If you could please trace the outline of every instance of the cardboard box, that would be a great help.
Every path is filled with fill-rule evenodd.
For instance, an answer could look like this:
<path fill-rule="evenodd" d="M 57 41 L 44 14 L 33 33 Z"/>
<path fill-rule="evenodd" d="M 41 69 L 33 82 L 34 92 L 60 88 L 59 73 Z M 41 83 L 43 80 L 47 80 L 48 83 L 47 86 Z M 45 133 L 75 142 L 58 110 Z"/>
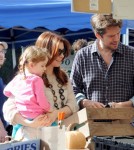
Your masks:
<path fill-rule="evenodd" d="M 99 13 L 108 14 L 112 13 L 112 4 L 111 0 L 72 0 L 71 9 L 72 12 L 76 12 L 91 13 Z"/>

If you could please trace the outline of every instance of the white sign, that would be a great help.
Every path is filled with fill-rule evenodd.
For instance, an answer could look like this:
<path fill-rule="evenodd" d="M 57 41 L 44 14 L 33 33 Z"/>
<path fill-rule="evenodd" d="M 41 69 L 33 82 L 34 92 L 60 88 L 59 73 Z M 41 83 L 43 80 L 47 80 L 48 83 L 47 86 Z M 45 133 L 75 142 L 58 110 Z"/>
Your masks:
<path fill-rule="evenodd" d="M 134 0 L 113 0 L 113 17 L 116 19 L 124 19 L 133 20 L 134 18 Z"/>
<path fill-rule="evenodd" d="M 75 55 L 75 53 L 70 55 L 65 59 L 63 60 L 65 61 L 63 61 L 61 66 L 63 70 L 65 70 L 68 74 L 70 76 L 72 65 Z"/>
<path fill-rule="evenodd" d="M 99 3 L 98 0 L 90 0 L 90 10 L 93 10 L 98 11 L 99 7 L 98 8 Z"/>
<path fill-rule="evenodd" d="M 11 142 L 4 144 L 0 144 L 0 150 L 39 150 L 40 148 L 40 139 L 36 139 L 34 140 L 29 140 L 21 142 L 17 142 L 13 143 L 15 142 Z"/>

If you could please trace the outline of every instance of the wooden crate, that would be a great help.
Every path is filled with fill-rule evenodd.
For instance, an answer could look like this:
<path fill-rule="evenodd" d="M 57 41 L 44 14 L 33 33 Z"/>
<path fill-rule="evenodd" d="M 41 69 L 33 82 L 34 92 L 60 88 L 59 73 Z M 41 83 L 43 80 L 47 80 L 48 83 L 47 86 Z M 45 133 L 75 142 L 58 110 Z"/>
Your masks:
<path fill-rule="evenodd" d="M 132 108 L 92 108 L 85 108 L 74 114 L 68 118 L 64 120 L 64 124 L 67 126 L 70 124 L 77 124 L 78 130 L 82 132 L 85 136 L 87 138 L 95 136 L 134 136 L 134 128 L 131 124 L 132 121 L 134 117 L 134 109 Z M 73 125 L 75 126 L 77 125 Z"/>

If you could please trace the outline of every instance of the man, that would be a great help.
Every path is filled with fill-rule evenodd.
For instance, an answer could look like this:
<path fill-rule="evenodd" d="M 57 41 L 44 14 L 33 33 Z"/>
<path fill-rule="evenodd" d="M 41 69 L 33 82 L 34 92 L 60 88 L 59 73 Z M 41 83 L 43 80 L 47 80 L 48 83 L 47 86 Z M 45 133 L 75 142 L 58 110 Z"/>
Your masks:
<path fill-rule="evenodd" d="M 76 52 L 82 48 L 88 45 L 88 43 L 86 39 L 79 39 L 75 41 L 74 42 L 72 45 L 72 49 Z"/>
<path fill-rule="evenodd" d="M 110 106 L 115 108 L 124 107 L 133 107 L 133 99 L 131 99 L 134 94 L 134 48 L 124 45 L 120 43 L 120 34 L 122 25 L 122 21 L 113 19 L 112 15 L 94 14 L 91 19 L 91 23 L 96 37 L 96 41 L 92 44 L 78 51 L 75 57 L 72 68 L 70 77 L 73 85 L 74 92 L 76 96 L 77 101 L 81 108 L 85 107 L 102 108 L 109 104 Z"/>
<path fill-rule="evenodd" d="M 7 135 L 7 131 L 5 130 L 6 124 L 6 123 L 3 117 L 3 113 L 2 110 L 3 104 L 6 98 L 3 94 L 4 85 L 1 77 L 0 80 L 0 143 L 6 142 L 5 141 L 5 136 Z M 5 60 L 5 54 L 8 47 L 7 43 L 5 42 L 0 42 L 0 67 L 4 64 Z"/>

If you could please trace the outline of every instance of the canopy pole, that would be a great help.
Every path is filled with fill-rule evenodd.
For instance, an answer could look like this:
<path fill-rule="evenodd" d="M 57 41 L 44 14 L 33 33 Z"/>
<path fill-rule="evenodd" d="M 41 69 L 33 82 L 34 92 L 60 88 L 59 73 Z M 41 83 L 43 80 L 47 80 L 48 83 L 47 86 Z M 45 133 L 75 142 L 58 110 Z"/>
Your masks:
<path fill-rule="evenodd" d="M 10 29 L 11 36 L 12 42 L 11 41 L 12 49 L 12 58 L 13 66 L 13 70 L 16 66 L 16 56 L 15 49 L 14 36 L 13 29 Z"/>
<path fill-rule="evenodd" d="M 129 28 L 126 28 L 126 34 L 123 34 L 123 42 L 122 40 L 123 44 L 128 45 L 129 45 Z"/>

